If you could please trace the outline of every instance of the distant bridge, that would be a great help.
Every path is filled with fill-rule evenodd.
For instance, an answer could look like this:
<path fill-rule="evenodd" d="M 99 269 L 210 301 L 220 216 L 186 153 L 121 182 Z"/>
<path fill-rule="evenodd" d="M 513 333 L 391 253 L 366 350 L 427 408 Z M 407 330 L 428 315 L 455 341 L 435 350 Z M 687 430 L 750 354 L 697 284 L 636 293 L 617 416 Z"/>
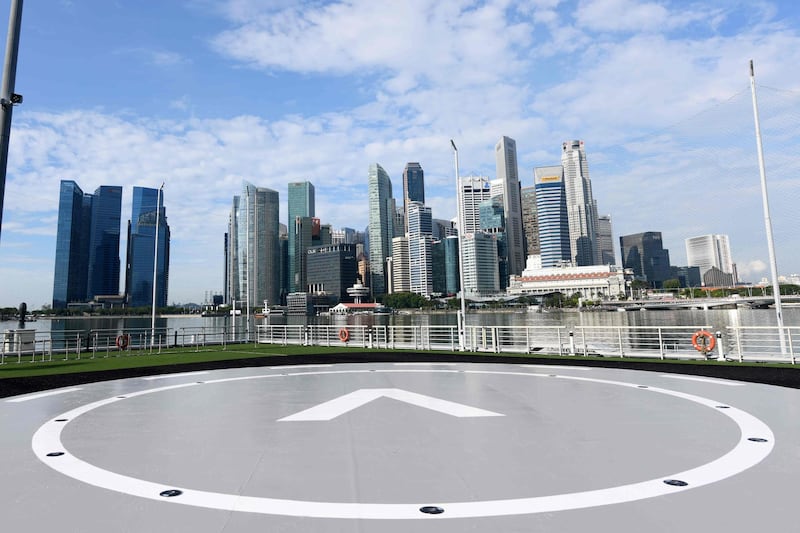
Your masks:
<path fill-rule="evenodd" d="M 601 306 L 626 310 L 642 310 L 704 309 L 744 307 L 745 308 L 767 308 L 775 304 L 773 296 L 739 296 L 741 297 L 668 299 L 650 299 L 615 301 L 604 301 Z M 781 299 L 782 303 L 800 303 L 800 295 L 782 295 Z"/>

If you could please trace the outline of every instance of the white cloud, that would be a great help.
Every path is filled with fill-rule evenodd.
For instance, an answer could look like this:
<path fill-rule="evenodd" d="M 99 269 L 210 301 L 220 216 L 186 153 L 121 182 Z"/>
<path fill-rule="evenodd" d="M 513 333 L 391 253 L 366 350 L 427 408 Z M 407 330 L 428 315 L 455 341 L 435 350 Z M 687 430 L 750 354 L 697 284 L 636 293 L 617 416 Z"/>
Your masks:
<path fill-rule="evenodd" d="M 755 57 L 760 83 L 790 89 L 800 88 L 800 33 L 776 22 L 762 9 L 759 24 L 717 34 L 716 27 L 732 23 L 724 11 L 695 7 L 691 23 L 704 29 L 691 37 L 675 30 L 687 27 L 676 4 L 626 1 L 582 2 L 575 16 L 572 3 L 538 0 L 525 3 L 415 0 L 407 3 L 351 2 L 297 4 L 267 0 L 234 0 L 216 5 L 231 26 L 214 40 L 213 46 L 226 57 L 278 76 L 283 71 L 310 73 L 313 83 L 328 76 L 349 76 L 367 100 L 359 107 L 283 115 L 271 120 L 246 107 L 238 116 L 173 120 L 88 109 L 46 113 L 25 106 L 15 113 L 2 240 L 3 251 L 35 233 L 50 236 L 43 249 L 52 279 L 58 179 L 74 179 L 88 193 L 101 184 L 124 184 L 123 220 L 130 216 L 130 186 L 157 186 L 165 179 L 165 203 L 173 237 L 173 265 L 192 270 L 193 276 L 171 276 L 170 300 L 198 300 L 202 291 L 222 286 L 222 240 L 232 196 L 240 192 L 242 179 L 279 191 L 285 204 L 286 182 L 310 179 L 317 188 L 317 213 L 325 223 L 362 230 L 366 224 L 366 176 L 369 163 L 379 161 L 393 179 L 395 197 L 402 196 L 401 170 L 407 161 L 421 161 L 426 174 L 426 195 L 437 219 L 454 215 L 452 137 L 459 146 L 461 172 L 494 175 L 494 142 L 504 134 L 517 139 L 523 187 L 532 184 L 531 167 L 559 162 L 560 142 L 577 137 L 586 140 L 595 195 L 601 211 L 613 214 L 615 234 L 662 230 L 674 263 L 680 263 L 684 238 L 695 233 L 729 233 L 736 257 L 749 258 L 739 272 L 753 272 L 766 257 L 757 184 L 753 179 L 752 122 L 746 93 L 734 103 L 725 103 L 730 96 L 747 88 L 746 61 Z M 798 103 L 778 98 L 764 106 L 763 118 L 775 136 L 767 138 L 774 187 L 781 191 L 775 201 L 779 248 L 795 250 L 785 222 L 800 189 L 794 153 L 769 146 L 793 146 Z M 165 99 L 176 109 L 187 110 L 196 96 Z M 800 257 L 786 252 L 789 270 L 800 271 Z M 623 12 L 625 21 L 614 21 L 610 15 Z M 696 114 L 717 107 L 719 112 Z"/>

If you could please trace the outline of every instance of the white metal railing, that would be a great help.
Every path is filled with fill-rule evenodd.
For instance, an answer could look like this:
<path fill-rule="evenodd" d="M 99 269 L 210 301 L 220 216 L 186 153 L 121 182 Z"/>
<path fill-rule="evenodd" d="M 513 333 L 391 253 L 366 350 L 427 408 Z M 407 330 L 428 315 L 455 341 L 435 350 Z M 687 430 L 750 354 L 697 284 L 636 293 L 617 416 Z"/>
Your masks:
<path fill-rule="evenodd" d="M 797 356 L 797 351 L 800 346 L 800 327 L 784 327 L 781 332 L 778 327 L 748 327 L 730 326 L 726 328 L 729 342 L 729 357 L 742 361 L 749 360 L 774 361 L 788 361 L 795 365 Z M 782 353 L 781 346 L 781 333 L 783 337 L 786 352 Z"/>
<path fill-rule="evenodd" d="M 183 327 L 179 328 L 156 328 L 154 332 L 149 328 L 38 331 L 34 330 L 9 330 L 2 333 L 2 343 L 0 343 L 0 364 L 11 363 L 60 361 L 127 356 L 143 354 L 161 353 L 165 349 L 179 347 L 183 348 L 192 347 L 197 351 L 207 346 L 221 346 L 225 350 L 228 344 L 248 342 L 246 330 L 223 327 Z"/>
<path fill-rule="evenodd" d="M 724 332 L 715 330 L 711 325 L 694 326 L 466 326 L 466 350 L 472 352 L 542 354 L 577 356 L 649 357 L 663 359 L 733 359 L 741 361 L 778 361 L 796 363 L 795 351 L 800 344 L 800 327 L 783 328 L 787 353 L 781 353 L 777 327 L 728 327 Z M 457 326 L 315 326 L 260 325 L 257 332 L 256 343 L 267 343 L 357 347 L 361 348 L 458 351 Z M 693 344 L 693 337 L 699 331 L 709 332 L 714 338 L 714 349 L 706 351 L 698 351 Z"/>
<path fill-rule="evenodd" d="M 183 327 L 175 329 L 159 328 L 151 339 L 150 328 L 39 332 L 33 329 L 17 335 L 18 330 L 5 332 L 0 350 L 0 363 L 45 362 L 159 353 L 163 350 L 176 347 L 193 348 L 197 351 L 209 346 L 221 346 L 223 350 L 231 343 L 253 342 L 267 344 L 370 348 L 380 349 L 429 350 L 455 351 L 459 350 L 457 326 L 453 325 L 395 326 L 337 325 L 259 325 L 249 341 L 245 331 L 219 327 Z M 512 353 L 575 356 L 650 357 L 665 359 L 715 358 L 742 361 L 771 361 L 796 363 L 800 341 L 800 327 L 783 327 L 783 344 L 777 327 L 730 326 L 719 332 L 710 326 L 553 326 L 467 326 L 465 335 L 466 351 L 482 353 Z M 698 331 L 707 331 L 714 335 L 716 347 L 708 353 L 698 352 L 692 344 L 692 336 Z"/>

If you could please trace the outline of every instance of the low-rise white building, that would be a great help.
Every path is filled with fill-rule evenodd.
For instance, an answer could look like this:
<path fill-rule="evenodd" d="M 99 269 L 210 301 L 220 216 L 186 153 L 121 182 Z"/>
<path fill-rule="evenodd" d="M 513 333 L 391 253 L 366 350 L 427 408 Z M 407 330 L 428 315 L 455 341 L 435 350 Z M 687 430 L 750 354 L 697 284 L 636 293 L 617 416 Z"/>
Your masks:
<path fill-rule="evenodd" d="M 520 276 L 511 276 L 507 293 L 511 295 L 538 295 L 559 292 L 569 295 L 580 293 L 583 298 L 594 300 L 615 298 L 622 294 L 626 294 L 626 277 L 623 269 L 615 265 L 573 266 L 559 266 L 547 268 L 542 268 L 539 256 L 528 256 L 527 267 Z"/>

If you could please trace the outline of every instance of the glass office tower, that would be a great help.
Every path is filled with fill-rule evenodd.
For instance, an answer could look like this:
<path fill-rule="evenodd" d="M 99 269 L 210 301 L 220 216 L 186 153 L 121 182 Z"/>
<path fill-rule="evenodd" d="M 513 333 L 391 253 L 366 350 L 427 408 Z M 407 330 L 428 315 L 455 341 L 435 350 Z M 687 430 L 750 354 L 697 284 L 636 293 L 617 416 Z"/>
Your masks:
<path fill-rule="evenodd" d="M 85 194 L 73 180 L 62 180 L 60 188 L 53 298 L 53 308 L 64 309 L 70 303 L 82 303 L 90 301 L 99 295 L 117 295 L 119 291 L 120 268 L 119 251 L 122 186 L 101 186 L 92 194 Z"/>
<path fill-rule="evenodd" d="M 394 236 L 394 226 L 395 203 L 392 194 L 392 184 L 388 174 L 378 163 L 369 165 L 368 181 L 369 201 L 369 259 L 372 295 L 386 294 L 387 290 L 385 263 L 387 258 L 391 255 L 392 240 Z"/>
<path fill-rule="evenodd" d="M 298 272 L 295 230 L 296 231 L 296 217 L 315 217 L 315 187 L 308 181 L 288 183 L 288 197 L 287 202 L 288 218 L 287 222 L 288 236 L 288 288 L 288 292 L 305 291 L 304 284 L 299 282 L 306 277 L 304 272 Z"/>
<path fill-rule="evenodd" d="M 90 230 L 89 234 L 87 300 L 92 300 L 95 296 L 119 294 L 120 276 L 120 259 L 119 255 L 121 216 L 122 186 L 100 186 L 94 193 L 92 202 Z"/>
<path fill-rule="evenodd" d="M 91 196 L 86 196 L 74 181 L 62 180 L 60 186 L 54 278 L 53 301 L 53 309 L 65 309 L 68 303 L 85 301 L 87 284 L 89 229 L 88 219 L 91 213 Z"/>
<path fill-rule="evenodd" d="M 134 187 L 133 191 L 131 220 L 128 225 L 128 243 L 126 267 L 126 292 L 129 306 L 134 307 L 151 306 L 153 301 L 153 283 L 154 263 L 156 272 L 156 307 L 163 307 L 167 306 L 169 268 L 170 232 L 163 203 L 163 193 L 159 196 L 159 189 Z M 156 261 L 156 232 L 158 230 L 158 248 Z"/>

